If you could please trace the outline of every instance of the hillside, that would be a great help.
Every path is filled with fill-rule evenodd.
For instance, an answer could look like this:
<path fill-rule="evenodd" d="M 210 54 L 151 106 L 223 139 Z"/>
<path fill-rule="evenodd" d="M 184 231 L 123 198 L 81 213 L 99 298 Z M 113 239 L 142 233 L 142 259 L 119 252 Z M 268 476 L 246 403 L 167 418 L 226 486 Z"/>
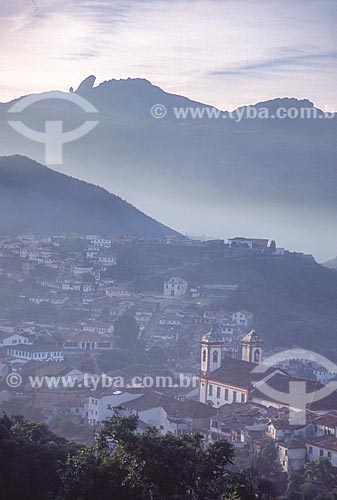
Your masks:
<path fill-rule="evenodd" d="M 175 234 L 174 231 L 144 214 L 122 199 L 101 188 L 73 178 L 54 171 L 22 156 L 12 156 L 10 157 L 0 157 L 0 212 L 2 216 L 0 220 L 0 234 L 7 235 L 30 232 L 42 234 L 57 233 L 87 233 L 98 232 L 110 234 L 115 233 L 121 233 L 127 235 L 152 238 L 161 238 L 169 234 Z"/>
<path fill-rule="evenodd" d="M 247 309 L 254 313 L 256 328 L 263 337 L 267 347 L 279 347 L 286 348 L 296 345 L 324 354 L 328 357 L 337 360 L 337 272 L 324 267 L 313 260 L 294 255 L 280 256 L 264 255 L 266 256 L 224 257 L 213 253 L 205 247 L 184 247 L 168 248 L 162 245 L 148 245 L 144 248 L 133 249 L 124 265 L 131 268 L 137 257 L 137 268 L 134 275 L 138 291 L 154 291 L 161 292 L 164 279 L 176 274 L 186 279 L 192 288 L 204 284 L 239 284 L 239 290 L 227 299 L 219 299 L 219 304 L 226 305 L 229 310 Z M 154 266 L 158 269 L 157 274 L 153 272 Z M 176 271 L 164 271 L 165 267 Z"/>
<path fill-rule="evenodd" d="M 279 107 L 300 113 L 316 109 L 319 119 L 248 119 L 243 108 L 233 111 L 234 119 L 220 113 L 220 119 L 208 117 L 206 112 L 202 119 L 176 118 L 174 108 L 194 109 L 214 108 L 165 91 L 143 79 L 111 80 L 95 85 L 95 77 L 85 79 L 76 92 L 97 108 L 99 125 L 85 137 L 64 146 L 63 164 L 55 166 L 57 170 L 102 186 L 128 200 L 145 211 L 183 232 L 202 234 L 205 230 L 213 236 L 228 237 L 234 234 L 253 234 L 257 237 L 273 236 L 281 245 L 291 249 L 299 248 L 323 261 L 332 257 L 337 247 L 337 234 L 335 230 L 337 171 L 336 167 L 337 149 L 337 118 L 323 119 L 322 113 L 307 99 L 285 97 L 250 105 L 256 110 L 267 109 L 271 117 Z M 16 117 L 34 129 L 43 131 L 46 120 L 62 119 L 64 129 L 71 130 L 84 122 L 87 117 L 77 105 L 60 100 L 48 100 L 30 106 Z M 12 103 L 0 104 L 0 155 L 21 153 L 45 164 L 44 145 L 26 139 L 9 127 L 7 111 Z M 157 104 L 165 106 L 168 114 L 162 119 L 151 117 L 151 107 Z M 224 110 L 228 101 L 224 95 Z"/>
<path fill-rule="evenodd" d="M 267 346 L 287 348 L 296 345 L 324 354 L 337 360 L 337 273 L 302 257 L 290 256 L 281 257 L 275 256 L 254 257 L 239 257 L 220 260 L 209 263 L 201 264 L 199 270 L 203 279 L 214 283 L 222 281 L 239 284 L 239 291 L 229 299 L 228 305 L 230 310 L 238 310 L 243 309 L 253 311 L 255 318 L 255 327 L 262 334 Z M 192 280 L 196 277 L 194 269 L 189 273 L 184 276 Z"/>

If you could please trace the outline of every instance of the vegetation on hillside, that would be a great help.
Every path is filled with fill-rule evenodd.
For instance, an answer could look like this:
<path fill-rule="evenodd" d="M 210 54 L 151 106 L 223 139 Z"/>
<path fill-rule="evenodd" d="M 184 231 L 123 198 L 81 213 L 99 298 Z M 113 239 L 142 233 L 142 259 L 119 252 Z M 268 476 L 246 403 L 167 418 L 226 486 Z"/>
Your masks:
<path fill-rule="evenodd" d="M 276 450 L 274 444 L 267 440 L 262 444 L 253 468 L 240 471 L 236 470 L 234 447 L 223 439 L 206 447 L 200 434 L 187 434 L 177 437 L 172 434 L 160 435 L 153 427 L 142 433 L 136 433 L 138 422 L 137 416 L 123 417 L 116 408 L 111 418 L 96 432 L 94 445 L 79 445 L 53 434 L 45 424 L 25 421 L 18 417 L 9 418 L 4 414 L 0 419 L 0 491 L 2 500 L 112 500 L 225 500 L 337 500 L 337 471 L 326 458 L 306 464 L 304 470 L 290 474 L 287 487 L 284 474 L 276 464 Z"/>
<path fill-rule="evenodd" d="M 0 157 L 0 212 L 7 215 L 0 219 L 0 233 L 10 235 L 30 232 L 39 234 L 88 233 L 98 232 L 110 234 L 115 233 L 121 233 L 133 236 L 155 238 L 177 233 L 146 215 L 122 199 L 99 187 L 62 174 L 47 168 L 26 157 L 16 155 L 8 157 Z"/>

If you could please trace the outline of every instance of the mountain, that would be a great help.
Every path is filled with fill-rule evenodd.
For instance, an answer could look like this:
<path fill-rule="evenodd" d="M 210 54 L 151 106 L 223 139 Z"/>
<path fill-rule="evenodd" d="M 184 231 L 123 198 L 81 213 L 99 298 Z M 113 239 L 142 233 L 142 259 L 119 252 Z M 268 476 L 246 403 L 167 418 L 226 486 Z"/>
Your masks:
<path fill-rule="evenodd" d="M 337 270 L 337 257 L 334 258 L 322 263 L 323 266 L 328 268 L 330 269 Z"/>
<path fill-rule="evenodd" d="M 208 111 L 220 111 L 218 117 L 211 118 L 205 113 L 202 119 L 177 118 L 173 108 L 204 109 L 205 105 L 181 96 L 171 94 L 143 79 L 111 80 L 95 86 L 95 76 L 89 76 L 78 88 L 74 95 L 83 97 L 99 111 L 91 115 L 100 122 L 95 129 L 80 139 L 63 146 L 63 163 L 56 166 L 57 170 L 103 186 L 180 230 L 226 237 L 245 234 L 276 239 L 279 245 L 293 249 L 300 248 L 323 261 L 335 255 L 337 244 L 335 221 L 337 213 L 337 140 L 337 116 L 323 120 L 323 114 L 307 99 L 279 98 L 234 111 L 231 116 L 207 105 Z M 43 101 L 30 106 L 17 117 L 36 130 L 44 130 L 46 120 L 62 120 L 64 130 L 72 130 L 88 119 L 88 115 L 73 103 L 62 100 L 44 100 L 51 95 L 42 93 L 38 95 Z M 12 102 L 0 105 L 0 154 L 24 154 L 45 164 L 44 145 L 21 136 L 8 125 L 8 110 L 13 106 Z M 279 107 L 299 115 L 299 118 L 272 119 Z M 165 106 L 167 113 L 161 120 L 150 115 L 152 107 L 158 104 Z M 310 110 L 316 112 L 317 119 L 303 118 Z M 251 119 L 247 113 L 251 110 L 259 113 L 259 118 Z M 270 119 L 261 118 L 264 108 L 270 114 Z M 58 93 L 59 97 L 69 97 L 71 93 Z"/>
<path fill-rule="evenodd" d="M 133 236 L 155 238 L 160 238 L 170 234 L 178 234 L 172 230 L 146 215 L 122 199 L 110 193 L 104 189 L 54 171 L 27 158 L 17 155 L 9 157 L 0 157 L 0 211 L 3 215 L 0 219 L 0 233 L 5 235 L 31 232 L 40 234 L 77 233 L 120 233 Z"/>

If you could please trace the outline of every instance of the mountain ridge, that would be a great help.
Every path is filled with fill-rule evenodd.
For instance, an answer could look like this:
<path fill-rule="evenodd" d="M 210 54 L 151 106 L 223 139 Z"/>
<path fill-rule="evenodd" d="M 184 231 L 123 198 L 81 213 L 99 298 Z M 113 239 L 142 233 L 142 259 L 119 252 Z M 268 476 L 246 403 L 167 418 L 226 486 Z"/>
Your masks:
<path fill-rule="evenodd" d="M 55 171 L 24 156 L 18 155 L 0 157 L 0 211 L 7 214 L 9 219 L 0 218 L 0 233 L 5 234 L 17 234 L 21 232 L 76 232 L 80 233 L 98 231 L 109 233 L 117 232 L 132 236 L 163 237 L 170 234 L 178 234 L 173 230 L 151 218 L 121 198 L 101 187 Z"/>
<path fill-rule="evenodd" d="M 109 80 L 95 86 L 92 74 L 86 85 L 80 84 L 79 94 L 99 110 L 99 123 L 94 130 L 77 141 L 63 145 L 63 164 L 56 167 L 59 171 L 101 186 L 127 199 L 147 213 L 165 221 L 183 233 L 190 232 L 200 234 L 204 232 L 229 237 L 236 233 L 262 235 L 268 234 L 282 246 L 292 249 L 299 248 L 323 261 L 334 255 L 337 244 L 337 234 L 334 229 L 337 212 L 337 195 L 334 187 L 337 183 L 337 114 L 330 119 L 250 119 L 245 115 L 239 119 L 219 119 L 206 115 L 197 119 L 190 116 L 180 119 L 175 116 L 174 108 L 216 108 L 165 91 L 143 79 Z M 64 102 L 60 105 L 46 100 L 41 107 L 38 103 L 25 110 L 21 119 L 35 130 L 44 130 L 45 120 L 62 119 L 65 129 L 72 130 L 85 121 L 85 113 L 73 104 Z M 0 106 L 0 155 L 21 153 L 44 164 L 44 145 L 28 140 L 9 127 L 7 111 L 10 104 Z M 275 107 L 314 108 L 312 101 L 296 98 L 277 98 L 252 105 L 258 108 L 269 107 L 271 116 Z M 151 108 L 160 103 L 166 107 L 166 115 L 160 120 L 151 115 Z M 316 107 L 319 117 L 324 111 Z"/>

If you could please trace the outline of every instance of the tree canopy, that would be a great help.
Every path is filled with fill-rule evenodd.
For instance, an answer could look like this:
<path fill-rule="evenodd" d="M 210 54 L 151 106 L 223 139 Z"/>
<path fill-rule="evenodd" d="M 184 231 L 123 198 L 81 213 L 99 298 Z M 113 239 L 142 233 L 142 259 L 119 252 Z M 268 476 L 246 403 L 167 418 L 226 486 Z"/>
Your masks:
<path fill-rule="evenodd" d="M 232 466 L 235 459 L 232 445 L 224 440 L 205 446 L 203 437 L 199 434 L 185 434 L 178 436 L 171 434 L 161 435 L 152 427 L 143 432 L 137 432 L 139 422 L 136 416 L 123 417 L 119 409 L 114 409 L 113 415 L 95 435 L 95 446 L 77 445 L 53 434 L 45 424 L 28 422 L 20 418 L 10 418 L 4 415 L 0 420 L 0 484 L 1 500 L 135 500 L 253 500 L 257 498 L 267 500 L 275 498 L 271 485 L 255 471 L 240 473 L 234 472 Z"/>

